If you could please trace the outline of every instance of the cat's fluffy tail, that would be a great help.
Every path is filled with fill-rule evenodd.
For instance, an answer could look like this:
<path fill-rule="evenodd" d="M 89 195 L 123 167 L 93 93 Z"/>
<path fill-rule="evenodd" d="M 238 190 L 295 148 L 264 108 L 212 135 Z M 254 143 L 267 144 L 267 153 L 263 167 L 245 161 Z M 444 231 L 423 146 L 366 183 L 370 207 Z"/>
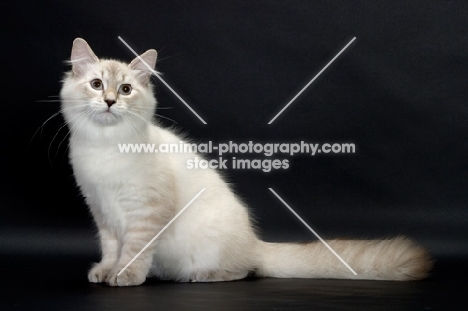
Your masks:
<path fill-rule="evenodd" d="M 336 240 L 326 241 L 329 245 L 358 275 L 353 274 L 325 245 L 318 241 L 304 244 L 259 242 L 259 251 L 261 260 L 260 267 L 255 273 L 259 276 L 285 278 L 328 278 L 351 279 L 392 280 L 405 281 L 425 278 L 432 267 L 432 262 L 426 250 L 407 239 L 402 237 L 385 240 Z"/>

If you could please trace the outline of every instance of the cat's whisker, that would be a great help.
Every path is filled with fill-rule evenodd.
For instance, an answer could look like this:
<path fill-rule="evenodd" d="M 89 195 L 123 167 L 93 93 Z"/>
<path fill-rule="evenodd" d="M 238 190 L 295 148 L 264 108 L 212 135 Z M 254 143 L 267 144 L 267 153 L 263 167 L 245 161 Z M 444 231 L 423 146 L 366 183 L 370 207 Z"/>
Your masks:
<path fill-rule="evenodd" d="M 42 130 L 46 123 L 55 117 L 59 115 L 60 115 L 60 111 L 53 114 L 53 115 L 49 117 L 46 121 L 42 123 L 42 125 L 38 127 L 36 131 L 34 133 L 29 141 L 28 145 L 26 149 L 26 153 L 29 148 L 33 140 L 39 131 L 41 131 L 41 137 L 42 135 Z"/>
<path fill-rule="evenodd" d="M 125 126 L 128 130 L 133 132 L 135 134 L 135 133 L 130 125 L 128 124 L 127 119 L 125 115 L 122 115 L 121 117 Z M 139 140 L 139 137 L 136 135 L 135 135 L 137 139 Z"/>
<path fill-rule="evenodd" d="M 75 135 L 72 136 L 77 137 L 77 139 L 80 139 L 80 136 L 83 131 L 84 127 L 84 125 L 87 119 L 92 119 L 97 112 L 96 111 L 92 111 L 88 110 L 82 113 L 83 114 L 84 114 L 75 124 L 70 131 L 71 133 Z"/>
<path fill-rule="evenodd" d="M 56 138 L 62 129 L 67 126 L 67 122 L 64 122 L 62 126 L 60 126 L 60 127 L 55 134 L 52 139 L 49 145 L 47 154 L 48 154 L 49 163 L 53 168 L 52 162 L 53 162 L 50 157 L 50 150 L 53 143 Z M 84 114 L 85 113 L 81 112 L 80 113 L 74 116 L 69 122 L 70 123 L 75 119 L 78 117 L 82 117 Z"/>
<path fill-rule="evenodd" d="M 140 127 L 136 126 L 136 127 L 142 135 L 143 136 L 145 140 L 143 141 L 146 143 L 150 142 L 149 141 L 148 137 L 147 137 Z M 131 123 L 130 119 L 129 122 Z"/>
<path fill-rule="evenodd" d="M 127 112 L 136 117 L 140 119 L 144 122 L 149 126 L 153 126 L 153 123 L 149 121 L 146 119 L 145 119 L 137 113 L 133 112 L 129 110 L 127 110 Z"/>
<path fill-rule="evenodd" d="M 155 115 L 159 117 L 170 121 L 176 124 L 177 124 L 179 123 L 174 120 L 170 118 L 163 116 L 159 114 L 155 113 Z"/>
<path fill-rule="evenodd" d="M 128 109 L 127 108 L 127 112 L 136 117 L 142 120 L 146 124 L 150 126 L 153 126 L 153 123 L 142 117 L 142 116 L 135 112 L 133 111 L 141 111 L 145 113 L 146 113 L 145 111 L 137 109 L 138 108 L 132 107 Z M 148 140 L 145 134 L 140 130 L 145 137 L 146 141 L 148 141 Z M 152 113 L 148 112 L 149 113 L 152 115 Z M 137 128 L 139 128 L 138 126 Z"/>
<path fill-rule="evenodd" d="M 152 114 L 153 112 L 153 108 L 147 108 L 139 107 L 129 106 L 128 108 L 129 110 L 140 111 L 145 113 L 149 113 Z"/>
<path fill-rule="evenodd" d="M 62 156 L 61 165 L 63 166 L 65 160 L 65 156 L 68 154 L 69 146 L 67 143 L 67 148 L 65 150 L 63 155 Z"/>
<path fill-rule="evenodd" d="M 145 134 L 141 129 L 139 126 L 135 127 L 139 130 L 145 139 L 145 143 L 149 142 L 148 138 Z M 143 119 L 141 120 L 145 121 L 146 124 L 150 124 L 147 120 Z M 140 117 L 139 115 L 135 114 L 133 115 Z M 131 120 L 128 121 L 131 123 Z M 133 114 L 132 112 L 129 113 Z"/>
<path fill-rule="evenodd" d="M 82 101 L 83 99 L 78 97 L 74 98 L 60 99 L 58 95 L 56 98 L 58 97 L 58 99 L 47 99 L 35 100 L 35 102 L 49 102 L 53 103 L 58 102 L 72 102 L 70 103 Z"/>
<path fill-rule="evenodd" d="M 132 130 L 139 141 L 141 143 L 140 137 L 137 134 L 134 129 L 135 127 L 129 119 L 125 116 L 124 115 L 124 120 L 129 126 Z M 148 139 L 145 134 L 141 131 L 140 127 L 136 126 L 136 127 L 142 134 L 145 139 L 145 143 L 149 142 L 148 141 Z"/>
<path fill-rule="evenodd" d="M 53 142 L 63 127 L 67 126 L 67 124 L 63 125 L 62 125 L 55 134 L 52 139 L 49 145 L 47 154 L 48 156 L 50 166 L 53 168 L 52 162 L 53 162 L 50 157 L 50 150 L 53 143 Z"/>
<path fill-rule="evenodd" d="M 133 107 L 127 109 L 127 112 L 139 118 L 145 122 L 147 124 L 153 124 L 149 121 L 147 120 L 150 118 L 146 119 L 137 113 L 137 112 L 141 112 L 149 115 L 147 116 L 150 117 L 153 115 L 153 112 L 146 111 L 137 109 Z"/>
<path fill-rule="evenodd" d="M 86 103 L 84 104 L 75 105 L 67 107 L 62 107 L 60 110 L 60 112 L 64 112 L 66 111 L 75 109 L 84 107 L 88 107 L 90 105 Z"/>
<path fill-rule="evenodd" d="M 83 117 L 79 119 L 69 131 L 70 133 L 74 131 L 74 132 L 78 137 L 82 130 L 87 119 L 91 117 L 95 112 L 87 110 L 83 113 L 84 115 Z"/>
<path fill-rule="evenodd" d="M 135 136 L 139 142 L 140 144 L 141 142 L 140 137 L 138 135 L 135 131 L 132 125 L 130 124 L 125 116 L 122 117 L 124 118 L 122 118 L 126 127 L 130 129 L 135 135 Z"/>
<path fill-rule="evenodd" d="M 53 161 L 55 161 L 56 158 L 59 152 L 60 148 L 62 144 L 70 134 L 71 132 L 71 130 L 68 131 L 68 132 L 60 142 L 58 146 L 55 154 L 54 157 Z"/>
<path fill-rule="evenodd" d="M 62 108 L 57 112 L 56 112 L 40 125 L 36 130 L 29 141 L 26 149 L 26 153 L 28 151 L 31 144 L 34 139 L 39 131 L 40 131 L 40 137 L 42 137 L 43 130 L 45 125 L 52 119 L 58 116 L 62 112 L 69 110 L 74 109 L 77 107 L 87 106 L 87 104 L 82 104 L 84 105 L 78 105 L 70 107 Z"/>
<path fill-rule="evenodd" d="M 63 112 L 76 110 L 76 112 L 83 112 L 87 110 L 89 106 L 88 104 L 84 104 L 80 105 L 76 105 L 69 107 L 62 108 L 60 111 L 60 112 L 64 113 Z M 85 108 L 86 109 L 81 109 L 81 108 Z"/>
<path fill-rule="evenodd" d="M 64 137 L 60 142 L 58 146 L 53 159 L 52 162 L 54 162 L 60 150 L 60 147 L 71 133 L 72 129 L 76 127 L 77 123 L 75 123 L 75 124 L 72 128 L 68 130 L 67 134 Z M 86 104 L 75 105 L 68 107 L 62 107 L 58 113 L 63 113 L 63 112 L 83 107 L 87 107 L 88 106 L 87 102 Z M 78 115 L 82 115 L 84 114 L 86 115 L 82 118 L 82 123 L 84 123 L 86 119 L 86 116 L 88 111 L 83 112 L 85 113 L 82 112 Z M 64 159 L 63 157 L 67 154 L 67 151 L 69 148 L 68 144 L 65 150 L 64 155 L 62 158 L 62 164 Z M 76 100 L 58 100 L 61 102 L 70 102 L 72 103 Z M 66 122 L 61 125 L 66 125 L 67 123 Z M 49 163 L 50 161 L 50 156 L 49 158 Z M 80 120 L 77 122 L 81 121 L 81 118 Z M 53 140 L 51 143 L 52 144 Z"/>
<path fill-rule="evenodd" d="M 149 111 L 145 111 L 145 110 L 133 107 L 129 107 L 128 110 L 129 111 L 140 111 L 140 112 L 153 114 L 152 110 L 151 112 Z M 153 113 L 157 116 L 168 120 L 176 124 L 178 124 L 178 122 L 176 122 L 176 121 L 172 119 L 161 115 L 157 113 Z"/>
<path fill-rule="evenodd" d="M 55 100 L 49 99 L 51 100 L 37 100 L 34 102 L 51 102 L 49 103 L 61 102 L 61 100 L 59 100 L 61 99 Z"/>
<path fill-rule="evenodd" d="M 180 55 L 180 53 L 178 53 L 176 54 L 171 56 L 167 56 L 163 58 L 158 58 L 158 63 L 162 62 L 162 61 L 176 57 L 179 57 Z M 160 52 L 164 49 L 163 48 L 159 50 L 159 53 L 162 53 Z"/>

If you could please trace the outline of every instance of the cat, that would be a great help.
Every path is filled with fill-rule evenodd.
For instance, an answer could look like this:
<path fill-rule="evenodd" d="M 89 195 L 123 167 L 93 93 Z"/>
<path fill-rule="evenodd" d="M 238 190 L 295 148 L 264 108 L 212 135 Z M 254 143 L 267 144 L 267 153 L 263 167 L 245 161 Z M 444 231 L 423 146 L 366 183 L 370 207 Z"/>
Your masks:
<path fill-rule="evenodd" d="M 78 38 L 73 41 L 70 64 L 72 68 L 63 78 L 61 93 L 61 110 L 70 131 L 69 156 L 76 182 L 88 205 L 99 233 L 102 260 L 91 268 L 88 275 L 89 282 L 106 283 L 111 286 L 134 286 L 142 284 L 149 277 L 184 282 L 210 282 L 240 280 L 248 276 L 288 278 L 326 278 L 392 280 L 416 280 L 426 277 L 431 267 L 431 259 L 425 249 L 402 237 L 380 240 L 329 240 L 329 244 L 358 274 L 352 274 L 321 242 L 301 243 L 269 243 L 258 239 L 247 208 L 215 169 L 187 169 L 186 162 L 198 155 L 191 153 L 166 154 L 160 153 L 120 153 L 118 143 L 145 143 L 158 145 L 164 143 L 178 143 L 185 140 L 172 131 L 155 125 L 154 114 L 157 103 L 150 78 L 157 59 L 157 52 L 151 48 L 128 64 L 114 60 L 98 58 L 84 39 Z M 127 267 L 126 266 L 177 213 L 204 188 L 206 189 L 176 220 Z"/>

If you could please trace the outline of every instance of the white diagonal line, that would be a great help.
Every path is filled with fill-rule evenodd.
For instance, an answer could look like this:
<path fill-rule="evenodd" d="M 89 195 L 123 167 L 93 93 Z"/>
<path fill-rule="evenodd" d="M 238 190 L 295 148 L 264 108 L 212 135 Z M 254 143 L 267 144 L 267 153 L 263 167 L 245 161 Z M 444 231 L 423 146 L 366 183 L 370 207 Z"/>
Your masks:
<path fill-rule="evenodd" d="M 358 275 L 357 274 L 340 256 L 316 233 L 299 215 L 281 198 L 272 188 L 267 188 L 291 211 L 311 232 L 335 255 L 354 275 Z"/>
<path fill-rule="evenodd" d="M 152 74 L 156 76 L 176 97 L 204 124 L 208 124 L 206 123 L 185 100 L 165 81 L 161 78 L 159 74 L 140 57 L 138 53 L 136 53 L 134 49 L 119 36 L 118 35 L 118 39 L 141 61 L 151 70 Z"/>
<path fill-rule="evenodd" d="M 203 188 L 191 201 L 187 203 L 185 207 L 180 210 L 168 224 L 162 228 L 162 230 L 150 241 L 143 248 L 139 253 L 135 255 L 133 259 L 123 268 L 120 271 L 117 275 L 118 277 L 122 273 L 149 247 L 166 229 L 184 212 L 201 194 L 207 188 Z"/>
<path fill-rule="evenodd" d="M 320 75 L 322 73 L 343 53 L 345 49 L 349 47 L 350 44 L 357 38 L 355 37 L 334 57 L 311 81 L 303 88 L 303 89 L 286 104 L 280 112 L 278 112 L 276 116 L 268 122 L 268 124 L 272 124 L 277 117 L 281 114 L 299 97 Z"/>

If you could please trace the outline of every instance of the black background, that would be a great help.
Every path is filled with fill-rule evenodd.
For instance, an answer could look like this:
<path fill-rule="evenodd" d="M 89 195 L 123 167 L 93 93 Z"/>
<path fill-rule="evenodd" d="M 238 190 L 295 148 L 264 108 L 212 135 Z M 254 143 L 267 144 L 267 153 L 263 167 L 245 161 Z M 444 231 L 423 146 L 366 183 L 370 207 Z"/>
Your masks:
<path fill-rule="evenodd" d="M 117 38 L 122 37 L 139 53 L 154 47 L 159 53 L 157 67 L 165 79 L 208 124 L 204 125 L 161 83 L 154 79 L 159 106 L 157 113 L 171 120 L 159 118 L 163 126 L 174 126 L 197 141 L 234 142 L 297 142 L 303 140 L 313 143 L 351 142 L 356 145 L 356 154 L 339 155 L 295 156 L 275 155 L 280 159 L 289 159 L 291 168 L 267 173 L 256 170 L 229 170 L 224 172 L 238 193 L 250 207 L 265 240 L 302 241 L 316 239 L 267 189 L 272 187 L 323 237 L 373 238 L 406 235 L 423 245 L 439 260 L 464 260 L 468 255 L 468 164 L 467 52 L 468 6 L 462 1 L 257 1 L 143 1 L 132 3 L 125 1 L 106 2 L 92 1 L 21 1 L 4 9 L 2 61 L 3 80 L 1 121 L 3 178 L 1 188 L 0 255 L 10 258 L 36 258 L 85 257 L 76 276 L 83 283 L 86 279 L 86 263 L 99 257 L 92 221 L 74 183 L 67 157 L 66 129 L 61 116 L 54 117 L 37 131 L 46 120 L 59 110 L 58 93 L 73 39 L 83 37 L 99 57 L 130 61 L 135 57 Z M 272 124 L 267 124 L 354 36 L 356 41 Z"/>

